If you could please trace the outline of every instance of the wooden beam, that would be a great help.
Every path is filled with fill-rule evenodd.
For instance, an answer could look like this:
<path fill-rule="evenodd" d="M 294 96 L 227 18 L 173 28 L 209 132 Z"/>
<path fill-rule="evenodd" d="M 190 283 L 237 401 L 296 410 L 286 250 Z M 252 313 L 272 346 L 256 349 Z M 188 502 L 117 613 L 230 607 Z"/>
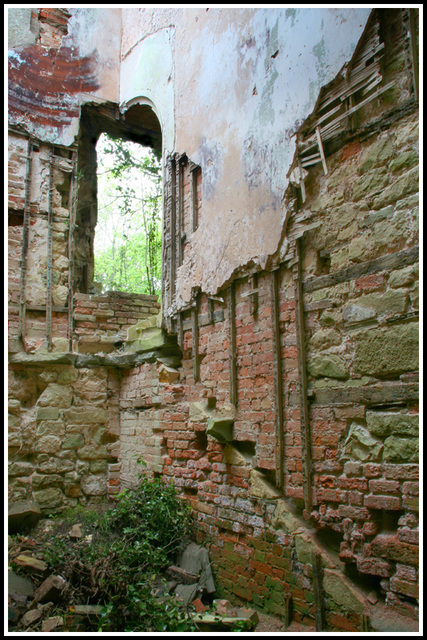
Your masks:
<path fill-rule="evenodd" d="M 418 53 L 416 43 L 416 31 L 415 12 L 418 9 L 409 9 L 409 29 L 411 49 L 412 72 L 413 76 L 414 88 L 415 97 L 418 102 L 419 99 L 419 80 L 418 57 Z"/>
<path fill-rule="evenodd" d="M 196 382 L 200 380 L 200 373 L 199 350 L 199 327 L 198 323 L 199 305 L 199 296 L 197 295 L 195 299 L 195 304 L 191 311 L 192 315 L 192 347 L 193 369 L 193 373 L 194 381 Z"/>
<path fill-rule="evenodd" d="M 68 329 L 69 351 L 73 353 L 73 305 L 74 283 L 74 233 L 76 221 L 78 185 L 77 182 L 77 152 L 73 152 L 72 162 L 73 164 L 73 168 L 71 176 L 70 193 L 70 215 L 69 238 L 69 247 L 68 245 L 69 259 L 68 288 Z"/>
<path fill-rule="evenodd" d="M 273 365 L 274 387 L 275 411 L 276 456 L 275 466 L 276 470 L 276 483 L 279 488 L 283 488 L 284 480 L 283 465 L 284 467 L 284 433 L 283 410 L 283 390 L 282 367 L 281 345 L 280 332 L 280 311 L 279 286 L 280 268 L 271 272 L 271 316 L 272 328 L 273 350 Z"/>
<path fill-rule="evenodd" d="M 26 299 L 25 293 L 27 269 L 27 261 L 29 237 L 30 213 L 30 193 L 32 169 L 32 158 L 33 146 L 31 140 L 28 138 L 27 148 L 25 182 L 24 211 L 22 239 L 21 255 L 20 288 L 19 324 L 19 335 L 22 339 L 25 334 Z"/>
<path fill-rule="evenodd" d="M 169 161 L 170 179 L 170 188 L 171 192 L 170 201 L 170 249 L 171 253 L 170 260 L 170 304 L 172 305 L 175 292 L 176 266 L 176 238 L 177 240 L 176 230 L 176 179 L 175 160 L 171 157 Z"/>
<path fill-rule="evenodd" d="M 228 289 L 228 322 L 229 344 L 229 376 L 230 402 L 237 407 L 238 396 L 237 395 L 237 355 L 236 336 L 235 313 L 235 283 L 232 282 Z"/>
<path fill-rule="evenodd" d="M 48 211 L 47 253 L 46 289 L 46 333 L 47 351 L 52 351 L 52 268 L 52 255 L 53 251 L 52 238 L 53 208 L 53 191 L 54 187 L 53 180 L 54 161 L 53 156 L 53 147 L 51 147 L 50 152 L 49 175 Z"/>
<path fill-rule="evenodd" d="M 312 552 L 312 569 L 313 589 L 315 616 L 316 632 L 323 631 L 325 627 L 324 599 L 322 581 L 322 563 L 320 553 Z"/>
<path fill-rule="evenodd" d="M 304 325 L 304 314 L 302 288 L 302 259 L 301 238 L 296 239 L 295 249 L 297 262 L 293 269 L 294 273 L 296 330 L 298 361 L 299 387 L 301 422 L 301 436 L 303 471 L 303 488 L 305 508 L 308 513 L 311 511 L 312 503 L 312 466 L 310 425 L 308 399 L 308 391 L 306 365 L 305 332 Z"/>

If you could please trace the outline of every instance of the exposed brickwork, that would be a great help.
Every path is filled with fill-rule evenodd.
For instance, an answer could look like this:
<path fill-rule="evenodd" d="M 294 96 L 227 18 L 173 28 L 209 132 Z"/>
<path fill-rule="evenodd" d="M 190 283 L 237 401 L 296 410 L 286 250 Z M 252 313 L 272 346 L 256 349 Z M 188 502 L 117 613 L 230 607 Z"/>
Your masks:
<path fill-rule="evenodd" d="M 125 340 L 127 336 L 127 329 L 134 324 L 158 314 L 160 307 L 157 296 L 152 295 L 134 294 L 122 292 L 110 292 L 104 295 L 74 294 L 73 321 L 73 335 L 76 341 L 76 349 L 80 352 L 84 353 L 100 351 L 110 351 L 114 349 L 114 342 L 119 342 Z"/>
<path fill-rule="evenodd" d="M 304 197 L 300 187 L 289 187 L 284 201 L 290 212 L 287 228 L 287 251 L 282 243 L 264 271 L 247 265 L 213 299 L 199 291 L 196 307 L 183 309 L 167 322 L 179 333 L 181 356 L 165 357 L 153 348 L 148 362 L 121 366 L 82 365 L 85 356 L 109 352 L 118 359 L 129 328 L 158 314 L 160 306 L 155 297 L 120 293 L 102 295 L 74 294 L 71 327 L 68 314 L 70 280 L 81 284 L 85 271 L 89 291 L 91 247 L 82 218 L 73 256 L 69 253 L 71 158 L 66 149 L 54 160 L 52 200 L 49 204 L 49 153 L 56 148 L 42 143 L 32 152 L 33 165 L 28 175 L 27 142 L 21 135 L 10 134 L 9 207 L 14 216 L 9 231 L 9 331 L 14 354 L 46 356 L 47 220 L 52 205 L 52 343 L 49 357 L 67 354 L 72 343 L 74 364 L 32 362 L 10 366 L 9 411 L 10 498 L 38 500 L 45 514 L 82 502 L 98 502 L 136 484 L 140 470 L 172 482 L 193 507 L 199 541 L 208 545 L 219 596 L 249 603 L 281 618 L 312 623 L 318 614 L 315 584 L 323 584 L 322 614 L 328 631 L 365 631 L 372 610 L 358 584 L 359 580 L 390 611 L 415 620 L 418 612 L 419 548 L 418 365 L 418 112 L 406 99 L 410 86 L 407 56 L 401 38 L 385 64 L 386 79 L 398 80 L 391 91 L 362 110 L 341 141 L 326 149 L 327 175 L 320 163 L 308 169 Z M 192 251 L 191 234 L 202 215 L 202 172 L 185 156 L 175 155 L 165 175 L 165 264 L 164 303 L 176 312 L 175 279 L 180 259 Z M 22 225 L 16 223 L 26 207 L 30 215 L 24 334 L 18 342 Z M 41 44 L 59 47 L 68 24 L 64 9 L 41 9 Z M 212 420 L 232 422 L 232 437 L 212 436 Z M 400 13 L 392 11 L 390 20 L 401 35 Z M 320 575 L 316 574 L 315 554 L 321 557 Z M 175 229 L 167 217 L 174 206 Z M 87 210 L 93 215 L 93 203 L 88 196 Z M 26 198 L 25 177 L 31 184 Z M 174 170 L 174 193 L 169 168 Z"/>

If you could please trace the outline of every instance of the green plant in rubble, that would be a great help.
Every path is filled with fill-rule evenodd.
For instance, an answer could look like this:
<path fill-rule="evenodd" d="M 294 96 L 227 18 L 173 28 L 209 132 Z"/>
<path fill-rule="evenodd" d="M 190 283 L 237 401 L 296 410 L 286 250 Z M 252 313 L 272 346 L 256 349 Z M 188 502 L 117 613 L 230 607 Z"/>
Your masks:
<path fill-rule="evenodd" d="M 118 597 L 113 598 L 105 607 L 99 622 L 98 631 L 110 631 L 122 629 L 126 632 L 135 632 L 146 631 L 163 632 L 170 631 L 174 632 L 197 631 L 196 627 L 189 616 L 185 613 L 181 605 L 171 596 L 167 595 L 160 599 L 156 597 L 153 591 L 153 584 L 154 576 L 149 576 L 145 581 L 130 585 L 127 590 L 125 602 Z"/>
<path fill-rule="evenodd" d="M 85 508 L 79 508 L 62 518 L 56 529 L 49 532 L 43 548 L 43 557 L 53 570 L 64 576 L 80 599 L 94 603 L 105 604 L 105 610 L 100 622 L 100 630 L 115 631 L 131 630 L 180 631 L 191 630 L 191 622 L 185 615 L 181 605 L 173 597 L 165 596 L 159 600 L 152 592 L 153 575 L 157 574 L 170 564 L 192 531 L 191 509 L 188 504 L 179 499 L 176 489 L 170 484 L 142 477 L 139 485 L 135 490 L 126 489 L 119 495 L 116 505 L 101 513 Z M 83 535 L 79 540 L 70 541 L 69 532 L 73 523 L 80 523 Z"/>

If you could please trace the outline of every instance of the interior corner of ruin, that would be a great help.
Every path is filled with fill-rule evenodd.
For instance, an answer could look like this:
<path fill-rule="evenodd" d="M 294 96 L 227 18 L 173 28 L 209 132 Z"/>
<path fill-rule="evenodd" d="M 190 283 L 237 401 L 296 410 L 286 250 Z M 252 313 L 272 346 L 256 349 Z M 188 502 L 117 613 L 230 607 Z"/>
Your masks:
<path fill-rule="evenodd" d="M 417 632 L 419 601 L 419 7 L 251 8 L 146 5 L 33 9 L 8 6 L 8 176 L 9 502 L 37 502 L 44 518 L 74 507 L 113 503 L 122 489 L 135 487 L 142 458 L 148 477 L 172 482 L 192 510 L 199 542 L 209 550 L 215 580 L 223 597 L 314 632 Z M 98 232 L 102 189 L 97 173 L 100 134 L 147 148 L 159 161 L 161 275 L 146 293 L 100 286 L 95 272 L 95 236 Z M 147 249 L 139 258 L 142 281 L 146 270 Z"/>

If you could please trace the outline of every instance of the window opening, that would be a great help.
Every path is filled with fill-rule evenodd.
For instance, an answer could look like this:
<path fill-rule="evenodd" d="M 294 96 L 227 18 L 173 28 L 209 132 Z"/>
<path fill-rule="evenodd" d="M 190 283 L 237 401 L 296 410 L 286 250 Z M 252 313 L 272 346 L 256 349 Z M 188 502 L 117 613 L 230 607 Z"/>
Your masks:
<path fill-rule="evenodd" d="M 97 162 L 97 220 L 94 243 L 94 283 L 99 292 L 118 291 L 133 293 L 160 295 L 162 271 L 162 178 L 161 161 L 152 149 L 131 141 L 112 137 L 105 133 L 101 133 L 96 146 Z"/>

